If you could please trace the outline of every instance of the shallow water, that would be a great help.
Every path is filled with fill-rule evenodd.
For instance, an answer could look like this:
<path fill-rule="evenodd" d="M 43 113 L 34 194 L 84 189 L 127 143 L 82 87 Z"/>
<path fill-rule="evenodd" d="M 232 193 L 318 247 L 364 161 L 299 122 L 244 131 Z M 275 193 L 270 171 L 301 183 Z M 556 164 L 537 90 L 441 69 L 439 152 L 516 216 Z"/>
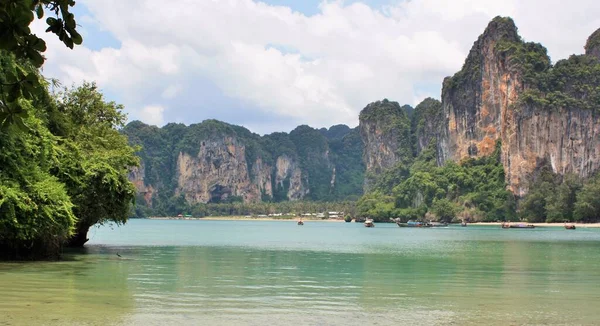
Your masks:
<path fill-rule="evenodd" d="M 66 253 L 64 261 L 52 263 L 0 263 L 0 325 L 386 325 L 519 325 L 526 324 L 555 325 L 597 325 L 600 315 L 597 306 L 600 301 L 600 229 L 537 228 L 532 230 L 504 230 L 499 227 L 477 226 L 428 229 L 399 228 L 394 224 L 379 224 L 374 228 L 365 228 L 359 223 L 306 222 L 304 226 L 297 226 L 293 221 L 227 221 L 131 220 L 125 227 L 101 227 L 90 230 L 90 241 L 85 251 Z"/>

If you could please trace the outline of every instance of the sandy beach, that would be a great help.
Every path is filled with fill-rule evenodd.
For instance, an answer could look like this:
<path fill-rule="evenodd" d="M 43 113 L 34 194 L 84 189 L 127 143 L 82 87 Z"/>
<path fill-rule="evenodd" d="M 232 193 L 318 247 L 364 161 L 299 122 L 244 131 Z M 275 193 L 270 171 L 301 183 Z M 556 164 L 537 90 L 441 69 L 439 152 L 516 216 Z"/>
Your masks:
<path fill-rule="evenodd" d="M 300 220 L 300 217 L 280 217 L 276 218 L 270 217 L 255 217 L 233 216 L 210 216 L 208 217 L 197 218 L 191 217 L 149 217 L 149 219 L 164 220 L 199 220 L 240 221 L 240 220 L 247 221 L 276 221 L 287 222 Z M 513 224 L 531 224 L 537 227 L 563 227 L 565 223 L 539 223 L 517 222 L 510 222 Z M 302 218 L 303 221 L 318 222 L 345 222 L 341 219 L 331 219 L 309 218 Z M 600 223 L 567 223 L 575 225 L 578 228 L 600 228 Z M 496 226 L 500 226 L 502 222 L 476 222 L 472 223 L 468 223 L 469 225 Z M 384 223 L 383 221 L 378 223 Z"/>
<path fill-rule="evenodd" d="M 518 222 L 511 222 L 511 224 L 529 224 L 533 225 L 537 227 L 562 227 L 566 224 L 564 223 L 538 223 Z M 598 228 L 600 227 L 600 223 L 566 223 L 568 224 L 572 224 L 576 226 L 578 228 Z M 469 223 L 469 225 L 495 225 L 499 226 L 503 223 L 499 222 L 476 222 L 474 223 Z"/>
<path fill-rule="evenodd" d="M 210 216 L 208 217 L 197 218 L 191 217 L 148 217 L 149 219 L 166 220 L 216 220 L 229 221 L 227 220 L 236 221 L 278 221 L 287 222 L 294 221 L 298 221 L 301 219 L 298 217 L 280 217 L 276 218 L 270 217 L 255 217 L 233 216 Z M 300 220 L 304 221 L 317 222 L 344 222 L 344 219 L 332 219 L 310 218 L 304 218 L 304 217 Z"/>

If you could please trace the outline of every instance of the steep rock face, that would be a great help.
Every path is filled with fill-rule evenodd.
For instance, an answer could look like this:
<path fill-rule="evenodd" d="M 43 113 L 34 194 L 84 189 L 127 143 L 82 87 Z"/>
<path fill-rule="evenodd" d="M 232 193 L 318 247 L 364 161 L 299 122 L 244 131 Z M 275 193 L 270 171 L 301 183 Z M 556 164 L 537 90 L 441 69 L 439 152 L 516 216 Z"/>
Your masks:
<path fill-rule="evenodd" d="M 272 182 L 271 178 L 272 174 L 272 167 L 265 163 L 262 158 L 258 157 L 252 166 L 251 175 L 252 184 L 256 186 L 260 195 L 257 199 L 252 198 L 252 200 L 260 200 L 264 196 L 273 196 L 272 186 Z"/>
<path fill-rule="evenodd" d="M 574 173 L 583 178 L 589 178 L 600 166 L 600 119 L 589 110 L 563 108 L 556 110 L 544 110 L 534 107 L 521 106 L 519 111 L 509 115 L 502 141 L 502 162 L 504 166 L 509 189 L 519 196 L 525 195 L 528 189 L 531 174 L 539 167 L 544 164 L 549 164 L 554 172 L 559 174 Z"/>
<path fill-rule="evenodd" d="M 543 164 L 549 163 L 554 171 L 559 174 L 574 173 L 586 178 L 599 168 L 600 150 L 598 136 L 599 120 L 593 109 L 585 108 L 576 101 L 577 97 L 585 98 L 585 94 L 579 94 L 568 85 L 555 89 L 541 89 L 539 80 L 548 80 L 557 69 L 549 70 L 550 62 L 542 45 L 522 42 L 512 19 L 496 17 L 488 26 L 486 30 L 475 43 L 461 71 L 444 81 L 442 96 L 442 105 L 445 122 L 438 145 L 439 163 L 449 160 L 458 161 L 468 157 L 477 157 L 489 155 L 494 151 L 496 141 L 500 140 L 502 144 L 502 161 L 509 190 L 519 196 L 526 195 L 533 172 Z M 571 101 L 557 102 L 557 98 L 575 98 Z M 588 46 L 588 52 L 593 53 L 596 47 Z M 582 60 L 574 58 L 575 64 Z"/>
<path fill-rule="evenodd" d="M 182 206 L 181 196 L 190 204 L 242 200 L 246 202 L 299 200 L 303 199 L 324 200 L 338 200 L 362 194 L 362 188 L 364 167 L 360 159 L 362 151 L 361 141 L 356 128 L 352 130 L 343 124 L 320 130 L 301 125 L 290 133 L 277 133 L 261 136 L 252 133 L 245 128 L 214 120 L 207 120 L 201 123 L 188 126 L 180 124 L 169 124 L 162 128 L 147 125 L 138 121 L 131 122 L 123 130 L 132 144 L 142 146 L 139 154 L 143 166 L 132 170 L 129 176 L 138 189 L 138 204 L 151 208 L 158 214 L 172 214 L 174 203 Z"/>
<path fill-rule="evenodd" d="M 459 161 L 464 158 L 490 155 L 494 150 L 496 140 L 500 138 L 509 106 L 515 102 L 522 87 L 520 75 L 508 69 L 507 61 L 495 51 L 496 44 L 500 41 L 516 42 L 520 40 L 515 25 L 511 19 L 496 18 L 488 26 L 486 30 L 474 44 L 461 71 L 452 77 L 444 80 L 442 95 L 443 110 L 446 118 L 446 127 L 443 131 L 439 143 L 440 163 L 449 160 Z"/>
<path fill-rule="evenodd" d="M 145 203 L 148 207 L 152 207 L 152 202 L 155 191 L 152 185 L 147 185 L 145 179 L 145 167 L 144 162 L 141 162 L 139 167 L 135 167 L 131 168 L 127 178 L 133 183 L 136 188 L 138 194 L 144 199 Z"/>
<path fill-rule="evenodd" d="M 360 134 L 364 145 L 363 159 L 366 167 L 367 175 L 376 175 L 392 167 L 399 162 L 403 162 L 412 157 L 412 152 L 410 138 L 410 123 L 406 111 L 396 102 L 391 102 L 386 99 L 369 104 L 361 111 L 359 121 Z M 365 189 L 369 187 L 369 180 L 368 176 L 365 180 Z"/>
<path fill-rule="evenodd" d="M 440 132 L 443 126 L 443 117 L 442 113 L 441 102 L 432 98 L 426 98 L 415 107 L 411 122 L 411 126 L 414 137 L 413 141 L 415 146 L 415 155 L 418 155 L 432 143 L 437 143 L 437 140 L 440 136 Z"/>
<path fill-rule="evenodd" d="M 589 37 L 585 45 L 586 55 L 592 56 L 600 60 L 600 29 L 598 29 Z"/>
<path fill-rule="evenodd" d="M 204 140 L 201 144 L 196 158 L 185 152 L 180 152 L 177 162 L 177 175 L 178 185 L 177 192 L 183 194 L 189 203 L 221 202 L 231 196 L 242 197 L 245 202 L 255 202 L 261 200 L 261 191 L 265 191 L 268 195 L 272 195 L 270 187 L 265 187 L 266 182 L 270 184 L 270 172 L 264 173 L 264 169 L 271 170 L 264 166 L 260 160 L 253 168 L 256 175 L 255 184 L 251 180 L 246 159 L 245 146 L 239 143 L 235 137 L 225 137 L 221 139 Z"/>
<path fill-rule="evenodd" d="M 292 159 L 286 155 L 277 157 L 275 169 L 275 185 L 287 190 L 287 199 L 293 201 L 301 199 L 309 193 L 309 191 L 302 181 L 302 172 L 297 163 Z"/>

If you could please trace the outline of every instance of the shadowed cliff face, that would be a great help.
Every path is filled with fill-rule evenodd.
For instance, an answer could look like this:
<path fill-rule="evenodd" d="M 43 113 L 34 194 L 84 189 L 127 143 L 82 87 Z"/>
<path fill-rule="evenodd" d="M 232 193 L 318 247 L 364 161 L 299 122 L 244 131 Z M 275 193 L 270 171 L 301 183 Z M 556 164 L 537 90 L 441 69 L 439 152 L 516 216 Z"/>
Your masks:
<path fill-rule="evenodd" d="M 409 161 L 412 156 L 410 126 L 410 122 L 406 113 L 397 102 L 391 102 L 386 99 L 372 103 L 363 109 L 360 114 L 359 125 L 360 133 L 364 146 L 363 159 L 366 167 L 367 175 L 365 179 L 365 189 L 368 189 L 369 185 L 377 175 L 399 163 Z"/>
<path fill-rule="evenodd" d="M 600 103 L 594 108 L 584 108 L 575 101 L 556 103 L 553 88 L 539 92 L 542 76 L 551 75 L 549 59 L 540 45 L 521 41 L 513 21 L 508 18 L 495 18 L 475 43 L 461 71 L 444 81 L 442 102 L 445 125 L 438 146 L 440 164 L 448 160 L 459 161 L 467 157 L 490 156 L 498 139 L 502 142 L 502 159 L 509 190 L 519 196 L 525 195 L 529 187 L 528 183 L 534 171 L 545 163 L 549 163 L 555 173 L 563 174 L 572 172 L 582 177 L 589 177 L 600 165 L 600 150 L 598 138 L 599 119 L 593 112 L 599 108 Z M 586 97 L 568 86 L 558 89 L 564 97 L 581 98 Z M 525 92 L 536 91 L 540 98 L 535 103 L 523 100 Z M 592 54 L 598 49 L 589 45 L 587 53 Z M 529 57 L 536 57 L 536 61 L 527 61 Z"/>

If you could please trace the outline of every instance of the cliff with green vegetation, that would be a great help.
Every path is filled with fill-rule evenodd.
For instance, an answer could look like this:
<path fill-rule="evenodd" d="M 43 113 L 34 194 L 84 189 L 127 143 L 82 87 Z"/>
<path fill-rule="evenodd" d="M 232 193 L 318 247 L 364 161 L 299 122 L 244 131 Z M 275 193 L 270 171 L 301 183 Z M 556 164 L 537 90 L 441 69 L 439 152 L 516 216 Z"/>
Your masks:
<path fill-rule="evenodd" d="M 361 137 L 364 144 L 363 160 L 366 168 L 365 189 L 370 189 L 378 175 L 384 171 L 397 165 L 405 164 L 410 161 L 413 154 L 411 142 L 411 123 L 407 111 L 396 102 L 392 102 L 385 99 L 367 105 L 361 112 L 359 118 L 359 128 Z"/>
<path fill-rule="evenodd" d="M 541 44 L 522 41 L 511 18 L 496 17 L 474 44 L 461 70 L 443 81 L 442 103 L 427 100 L 417 106 L 411 120 L 413 158 L 405 155 L 401 158 L 393 151 L 401 142 L 396 140 L 396 133 L 382 132 L 382 128 L 373 128 L 374 123 L 365 123 L 365 128 L 366 159 L 377 175 L 370 190 L 357 204 L 357 213 L 380 220 L 390 219 L 477 220 L 490 221 L 523 219 L 531 221 L 597 221 L 600 214 L 600 203 L 597 199 L 600 146 L 600 64 L 599 57 L 600 31 L 594 32 L 587 41 L 585 55 L 574 55 L 553 65 Z M 373 120 L 386 127 L 386 117 L 370 114 Z M 389 115 L 392 121 L 397 119 L 398 113 Z M 397 131 L 405 131 L 406 127 L 393 127 Z"/>
<path fill-rule="evenodd" d="M 341 125 L 319 130 L 306 126 L 299 126 L 288 134 L 280 132 L 262 136 L 252 133 L 245 128 L 214 120 L 207 120 L 201 123 L 185 126 L 181 124 L 169 124 L 161 128 L 144 124 L 138 121 L 131 122 L 122 131 L 134 145 L 140 145 L 141 166 L 130 171 L 130 178 L 138 190 L 138 215 L 176 215 L 188 210 L 193 205 L 239 202 L 249 203 L 294 201 L 301 200 L 335 201 L 358 198 L 362 193 L 364 167 L 361 159 L 362 143 L 357 130 Z"/>
<path fill-rule="evenodd" d="M 555 173 L 562 175 L 572 173 L 582 178 L 589 178 L 600 166 L 600 145 L 598 141 L 599 125 L 598 111 L 600 107 L 600 63 L 594 54 L 597 49 L 598 31 L 588 39 L 587 55 L 576 55 L 552 65 L 544 47 L 537 43 L 525 42 L 518 35 L 516 26 L 510 18 L 496 17 L 489 25 L 473 46 L 461 71 L 444 81 L 442 96 L 444 114 L 447 121 L 438 147 L 441 154 L 440 161 L 459 161 L 465 158 L 487 156 L 493 152 L 496 141 L 502 141 L 502 160 L 509 189 L 519 197 L 526 195 L 536 170 L 547 163 Z"/>
<path fill-rule="evenodd" d="M 353 129 L 343 125 L 318 130 L 302 125 L 290 132 L 259 136 L 243 128 L 212 120 L 188 127 L 174 124 L 159 128 L 132 121 L 124 130 L 132 143 L 142 146 L 140 167 L 131 171 L 130 178 L 136 185 L 139 193 L 138 215 L 170 215 L 185 211 L 207 212 L 207 205 L 226 205 L 232 211 L 242 211 L 234 203 L 241 205 L 295 201 L 333 201 L 357 199 L 365 191 L 365 195 L 357 202 L 356 213 L 359 217 L 446 220 L 458 219 L 491 221 L 524 218 L 531 220 L 557 220 L 561 218 L 591 221 L 597 205 L 589 194 L 595 187 L 594 175 L 600 166 L 599 118 L 600 100 L 600 59 L 598 53 L 600 33 L 596 31 L 587 41 L 586 52 L 552 64 L 543 45 L 522 40 L 512 19 L 499 17 L 493 19 L 472 47 L 461 70 L 443 81 L 442 102 L 428 97 L 414 108 L 385 99 L 368 104 L 360 113 L 358 127 Z M 560 189 L 553 194 L 549 189 Z"/>

